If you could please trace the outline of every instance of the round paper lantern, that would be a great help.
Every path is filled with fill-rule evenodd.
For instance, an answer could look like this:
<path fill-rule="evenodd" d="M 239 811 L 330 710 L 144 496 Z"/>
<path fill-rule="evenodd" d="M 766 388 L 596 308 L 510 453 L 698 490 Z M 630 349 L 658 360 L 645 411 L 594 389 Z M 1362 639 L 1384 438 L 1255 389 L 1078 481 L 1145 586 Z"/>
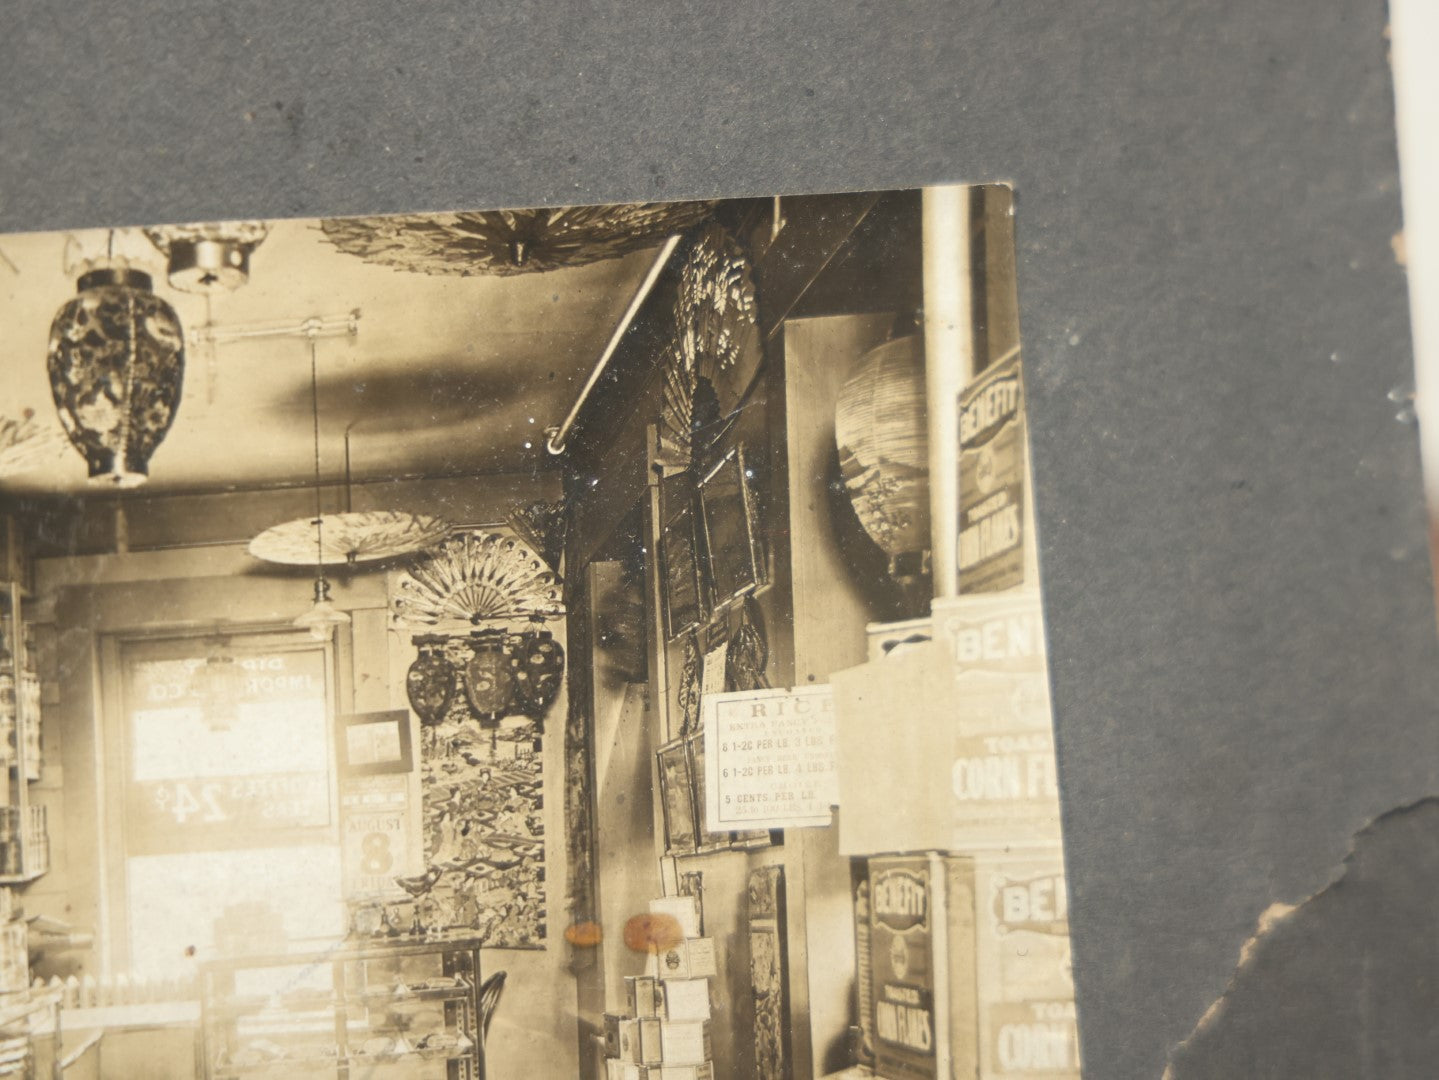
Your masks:
<path fill-rule="evenodd" d="M 564 668 L 564 651 L 549 631 L 533 631 L 516 637 L 511 644 L 510 658 L 517 702 L 525 714 L 535 719 L 541 719 L 557 695 L 562 684 Z"/>
<path fill-rule="evenodd" d="M 836 437 L 842 477 L 851 503 L 864 530 L 889 557 L 891 575 L 906 585 L 926 575 L 931 538 L 926 395 L 922 338 L 914 334 L 887 342 L 861 356 L 840 392 L 836 416 Z"/>
<path fill-rule="evenodd" d="M 491 631 L 482 631 L 471 634 L 472 655 L 466 665 L 466 694 L 473 713 L 484 723 L 494 725 L 509 711 L 514 688 L 513 674 L 504 647 L 504 634 Z"/>
<path fill-rule="evenodd" d="M 420 654 L 407 671 L 406 680 L 407 695 L 412 707 L 422 723 L 428 726 L 438 724 L 446 715 L 452 702 L 458 680 L 458 673 L 444 652 L 444 639 L 440 637 L 423 637 L 416 639 Z"/>
<path fill-rule="evenodd" d="M 138 486 L 148 478 L 149 458 L 171 428 L 180 400 L 184 368 L 183 329 L 172 307 L 153 293 L 150 275 L 130 269 L 108 268 L 91 271 L 77 279 L 78 295 L 62 307 L 52 323 L 48 353 L 48 368 L 53 398 L 62 424 L 72 443 L 85 456 L 92 481 L 123 487 Z"/>

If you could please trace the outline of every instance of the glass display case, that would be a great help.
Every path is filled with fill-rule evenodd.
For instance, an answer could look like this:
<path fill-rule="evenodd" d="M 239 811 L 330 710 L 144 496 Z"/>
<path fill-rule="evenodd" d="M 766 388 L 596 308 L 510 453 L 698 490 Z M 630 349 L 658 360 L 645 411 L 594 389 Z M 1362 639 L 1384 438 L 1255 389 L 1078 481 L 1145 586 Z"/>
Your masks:
<path fill-rule="evenodd" d="M 304 942 L 272 953 L 220 958 L 205 963 L 201 971 L 202 1052 L 207 1080 L 252 1077 L 362 1076 L 369 1078 L 480 1080 L 485 1076 L 482 1021 L 479 1002 L 480 938 L 448 935 L 351 937 L 336 943 Z"/>

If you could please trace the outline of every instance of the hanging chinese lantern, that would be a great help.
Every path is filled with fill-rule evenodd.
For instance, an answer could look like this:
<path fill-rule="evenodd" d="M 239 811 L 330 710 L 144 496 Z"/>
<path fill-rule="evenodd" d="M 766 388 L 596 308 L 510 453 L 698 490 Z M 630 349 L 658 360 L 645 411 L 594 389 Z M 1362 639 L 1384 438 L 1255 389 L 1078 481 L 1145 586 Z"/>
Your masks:
<path fill-rule="evenodd" d="M 430 726 L 440 723 L 446 715 L 453 700 L 458 680 L 457 670 L 444 653 L 445 638 L 433 635 L 420 635 L 413 640 L 419 649 L 419 655 L 407 671 L 406 688 L 410 704 L 424 725 Z"/>
<path fill-rule="evenodd" d="M 557 696 L 563 680 L 564 664 L 564 650 L 549 631 L 535 630 L 514 637 L 511 641 L 509 653 L 515 689 L 516 703 L 522 712 L 536 720 L 542 720 L 548 708 Z"/>
<path fill-rule="evenodd" d="M 130 488 L 146 482 L 150 457 L 171 427 L 180 401 L 184 367 L 183 330 L 172 307 L 153 293 L 150 275 L 131 269 L 102 267 L 78 278 L 78 295 L 63 306 L 52 323 L 47 364 L 54 401 L 61 421 L 72 443 L 85 456 L 92 481 Z"/>
<path fill-rule="evenodd" d="M 861 356 L 841 389 L 837 405 L 835 430 L 842 478 L 855 513 L 867 533 L 889 558 L 889 572 L 907 594 L 927 596 L 931 539 L 926 394 L 922 337 L 910 334 L 887 342 Z"/>
<path fill-rule="evenodd" d="M 504 648 L 504 635 L 496 631 L 476 631 L 471 634 L 472 655 L 466 665 L 466 693 L 473 713 L 484 725 L 493 726 L 509 711 L 514 687 L 513 675 Z"/>

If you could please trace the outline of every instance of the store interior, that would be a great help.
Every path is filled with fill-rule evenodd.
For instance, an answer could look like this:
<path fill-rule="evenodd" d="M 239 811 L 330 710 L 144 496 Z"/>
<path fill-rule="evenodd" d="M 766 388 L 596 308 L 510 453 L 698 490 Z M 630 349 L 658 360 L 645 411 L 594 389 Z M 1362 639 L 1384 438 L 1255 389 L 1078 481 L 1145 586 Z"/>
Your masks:
<path fill-rule="evenodd" d="M 371 1076 L 562 1080 L 1080 1075 L 1041 628 L 1035 551 L 1019 389 L 1014 194 L 992 186 L 537 211 L 83 230 L 0 236 L 0 566 L 4 566 L 0 720 L 10 732 L 0 847 L 5 952 L 0 957 L 0 1075 L 87 1077 Z M 910 926 L 875 922 L 897 873 L 930 897 Z M 801 726 L 760 728 L 746 758 L 715 733 L 743 710 Z M 1004 698 L 1019 721 L 959 731 L 949 710 Z M 993 636 L 966 658 L 964 629 L 988 617 L 1012 644 L 992 672 Z M 814 732 L 813 753 L 774 757 L 775 731 Z M 818 790 L 787 773 L 790 761 L 827 778 Z"/>

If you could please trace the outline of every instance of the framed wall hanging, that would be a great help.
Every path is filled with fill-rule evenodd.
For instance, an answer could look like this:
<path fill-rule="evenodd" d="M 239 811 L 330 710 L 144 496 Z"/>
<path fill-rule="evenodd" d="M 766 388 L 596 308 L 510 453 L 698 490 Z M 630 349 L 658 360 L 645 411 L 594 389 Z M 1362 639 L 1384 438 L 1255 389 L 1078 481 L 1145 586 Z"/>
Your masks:
<path fill-rule="evenodd" d="M 700 853 L 722 850 L 730 846 L 734 835 L 729 831 L 711 832 L 706 825 L 704 736 L 702 731 L 685 736 L 692 779 L 693 803 L 695 818 L 696 852 Z"/>
<path fill-rule="evenodd" d="M 668 856 L 677 856 L 695 853 L 697 843 L 695 810 L 693 803 L 693 788 L 688 750 L 683 738 L 669 742 L 657 752 L 660 797 L 665 831 L 665 851 Z"/>
<path fill-rule="evenodd" d="M 342 715 L 337 718 L 336 754 L 341 773 L 350 777 L 409 772 L 413 767 L 410 731 L 410 717 L 407 709 Z"/>
<path fill-rule="evenodd" d="M 698 484 L 707 565 L 713 590 L 713 605 L 717 609 L 752 592 L 764 583 L 765 565 L 757 518 L 756 505 L 744 448 L 742 444 L 730 450 Z"/>
<path fill-rule="evenodd" d="M 662 577 L 663 597 L 667 640 L 673 640 L 702 622 L 706 611 L 704 582 L 700 557 L 700 533 L 693 498 L 686 496 L 678 500 L 678 504 L 665 522 L 661 534 Z"/>

